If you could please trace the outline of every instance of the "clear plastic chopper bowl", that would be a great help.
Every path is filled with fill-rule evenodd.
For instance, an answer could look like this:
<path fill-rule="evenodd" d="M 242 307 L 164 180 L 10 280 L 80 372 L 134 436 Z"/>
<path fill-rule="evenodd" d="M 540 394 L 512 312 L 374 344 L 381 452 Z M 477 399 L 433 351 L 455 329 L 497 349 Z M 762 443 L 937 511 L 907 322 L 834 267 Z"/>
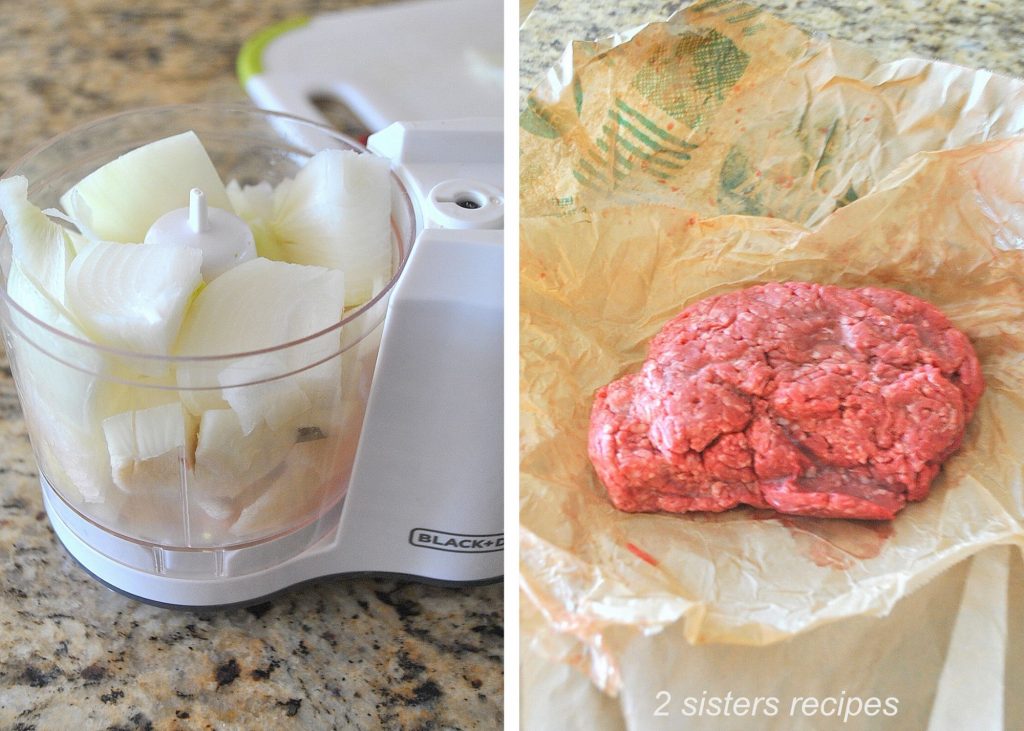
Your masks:
<path fill-rule="evenodd" d="M 324 519 L 344 498 L 361 429 L 389 296 L 407 258 L 414 235 L 414 210 L 405 188 L 391 174 L 392 222 L 389 275 L 366 304 L 345 311 L 336 325 L 298 340 L 255 352 L 199 357 L 174 357 L 126 352 L 80 340 L 32 316 L 9 298 L 6 286 L 13 252 L 6 231 L 0 227 L 0 265 L 3 287 L 0 317 L 6 347 L 41 476 L 61 500 L 61 511 L 75 511 L 88 531 L 105 533 L 144 551 L 228 549 L 250 547 L 302 531 L 312 543 L 328 526 Z M 23 175 L 29 180 L 29 200 L 40 209 L 58 207 L 60 196 L 94 170 L 121 155 L 153 141 L 190 130 L 200 137 L 223 181 L 278 183 L 292 176 L 321 148 L 338 148 L 370 154 L 356 142 L 332 130 L 294 117 L 237 106 L 196 105 L 153 108 L 119 114 L 64 132 L 15 163 L 3 176 Z M 154 401 L 154 389 L 160 390 L 159 401 L 179 399 L 198 422 L 205 405 L 224 396 L 227 389 L 248 389 L 254 401 L 312 382 L 318 388 L 305 413 L 278 429 L 260 428 L 225 446 L 217 471 L 196 468 L 194 435 L 184 435 L 177 459 L 140 467 L 128 489 L 115 483 L 102 421 L 117 413 L 127 413 Z M 152 375 L 190 369 L 189 388 L 180 388 Z"/>

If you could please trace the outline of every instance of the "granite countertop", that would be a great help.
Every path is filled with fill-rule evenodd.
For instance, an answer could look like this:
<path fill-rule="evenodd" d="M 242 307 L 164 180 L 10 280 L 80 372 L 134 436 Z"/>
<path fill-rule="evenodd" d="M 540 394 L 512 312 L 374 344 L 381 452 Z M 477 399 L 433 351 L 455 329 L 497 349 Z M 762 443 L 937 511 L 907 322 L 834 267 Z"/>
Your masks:
<path fill-rule="evenodd" d="M 335 580 L 306 585 L 257 606 L 229 611 L 185 612 L 160 609 L 125 598 L 90 579 L 58 543 L 43 511 L 35 466 L 7 361 L 0 355 L 0 728 L 11 729 L 473 729 L 500 728 L 502 715 L 503 610 L 501 585 L 450 590 L 388 580 Z M 47 138 L 80 123 L 131 107 L 205 101 L 247 101 L 235 77 L 234 64 L 240 44 L 258 30 L 287 17 L 369 3 L 174 1 L 165 0 L 135 5 L 109 0 L 58 0 L 7 6 L 0 30 L 0 170 Z"/>
<path fill-rule="evenodd" d="M 853 42 L 871 50 L 882 61 L 912 56 L 938 59 L 972 67 L 984 67 L 999 73 L 1024 77 L 1024 56 L 1020 52 L 1020 29 L 1024 23 L 1024 5 L 1013 0 L 971 0 L 935 3 L 894 0 L 750 0 L 753 4 L 805 29 Z M 665 19 L 688 3 L 677 0 L 631 0 L 622 3 L 615 0 L 538 0 L 520 29 L 520 107 L 531 89 L 538 84 L 546 70 L 555 64 L 570 40 L 594 40 L 650 22 Z"/>

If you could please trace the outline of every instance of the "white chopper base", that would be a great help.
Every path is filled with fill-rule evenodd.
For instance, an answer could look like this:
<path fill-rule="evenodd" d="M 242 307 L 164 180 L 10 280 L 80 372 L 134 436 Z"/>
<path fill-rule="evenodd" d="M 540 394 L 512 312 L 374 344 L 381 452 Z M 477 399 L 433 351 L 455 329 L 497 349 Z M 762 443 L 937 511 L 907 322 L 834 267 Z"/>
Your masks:
<path fill-rule="evenodd" d="M 457 576 L 425 576 L 401 570 L 346 568 L 338 559 L 345 554 L 339 528 L 340 503 L 311 525 L 278 539 L 254 546 L 232 550 L 202 550 L 180 551 L 145 546 L 104 531 L 77 513 L 60 498 L 46 479 L 40 475 L 44 507 L 58 539 L 81 567 L 95 579 L 109 588 L 131 598 L 162 607 L 192 609 L 229 608 L 257 603 L 301 584 L 316 580 L 374 576 L 396 578 L 447 586 L 470 586 L 494 583 L 502 580 L 502 574 Z M 237 575 L 225 575 L 228 570 L 244 570 L 245 564 L 265 566 L 254 571 Z M 326 526 L 327 532 L 298 554 L 296 548 L 316 537 Z M 296 554 L 289 559 L 281 562 L 277 557 L 288 552 Z M 203 576 L 187 576 L 190 571 Z M 494 567 L 485 567 L 484 574 Z"/>

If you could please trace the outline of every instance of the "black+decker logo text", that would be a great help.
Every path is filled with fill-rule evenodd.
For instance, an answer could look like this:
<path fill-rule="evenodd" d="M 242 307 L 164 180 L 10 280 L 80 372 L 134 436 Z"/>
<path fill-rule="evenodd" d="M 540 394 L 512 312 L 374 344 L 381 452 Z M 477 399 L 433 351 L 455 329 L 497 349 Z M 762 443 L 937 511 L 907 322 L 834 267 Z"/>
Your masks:
<path fill-rule="evenodd" d="M 486 534 L 482 535 L 460 534 L 421 528 L 411 530 L 409 541 L 414 546 L 450 552 L 469 553 L 482 553 L 503 551 L 503 534 Z"/>

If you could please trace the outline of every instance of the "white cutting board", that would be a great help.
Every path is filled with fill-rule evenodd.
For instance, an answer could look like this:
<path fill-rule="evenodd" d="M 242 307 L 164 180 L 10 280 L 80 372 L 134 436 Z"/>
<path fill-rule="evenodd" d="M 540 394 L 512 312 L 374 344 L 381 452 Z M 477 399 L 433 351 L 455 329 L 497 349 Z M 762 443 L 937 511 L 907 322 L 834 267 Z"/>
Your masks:
<path fill-rule="evenodd" d="M 319 95 L 333 96 L 350 108 L 372 133 L 398 121 L 420 121 L 477 117 L 502 117 L 502 4 L 500 0 L 418 0 L 319 15 L 302 25 L 282 24 L 254 37 L 241 52 L 239 70 L 245 89 L 260 107 L 323 121 L 310 98 Z"/>

